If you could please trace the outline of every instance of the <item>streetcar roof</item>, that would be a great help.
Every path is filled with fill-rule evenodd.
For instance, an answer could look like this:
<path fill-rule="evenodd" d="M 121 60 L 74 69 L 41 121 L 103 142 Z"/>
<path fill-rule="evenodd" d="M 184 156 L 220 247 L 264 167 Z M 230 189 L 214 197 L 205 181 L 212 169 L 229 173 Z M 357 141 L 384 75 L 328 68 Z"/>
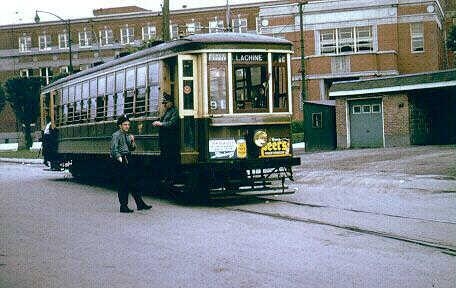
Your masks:
<path fill-rule="evenodd" d="M 126 56 L 115 59 L 95 67 L 67 76 L 52 83 L 42 89 L 48 91 L 53 87 L 74 79 L 121 64 L 151 55 L 156 55 L 160 57 L 165 57 L 168 55 L 172 55 L 178 52 L 203 49 L 206 48 L 216 47 L 223 45 L 232 48 L 234 44 L 247 46 L 260 44 L 267 45 L 267 47 L 261 45 L 260 48 L 280 47 L 285 50 L 291 50 L 292 42 L 284 39 L 261 35 L 248 33 L 236 33 L 230 32 L 228 33 L 219 33 L 197 34 L 191 35 L 178 39 L 167 42 L 148 48 L 139 51 Z"/>

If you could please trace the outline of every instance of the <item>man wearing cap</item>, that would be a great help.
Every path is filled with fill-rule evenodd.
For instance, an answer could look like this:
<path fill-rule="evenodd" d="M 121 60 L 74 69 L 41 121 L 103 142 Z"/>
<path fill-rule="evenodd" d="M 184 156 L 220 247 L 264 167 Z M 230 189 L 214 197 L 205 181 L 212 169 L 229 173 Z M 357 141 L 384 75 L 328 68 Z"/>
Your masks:
<path fill-rule="evenodd" d="M 171 183 L 174 179 L 179 159 L 179 152 L 179 120 L 178 111 L 175 107 L 173 97 L 165 92 L 164 91 L 162 103 L 164 105 L 165 113 L 160 119 L 160 121 L 154 121 L 152 126 L 159 127 L 159 141 L 162 158 L 162 162 L 164 166 L 164 173 L 163 178 L 167 181 Z"/>
<path fill-rule="evenodd" d="M 115 164 L 117 172 L 118 188 L 118 197 L 120 204 L 120 213 L 129 213 L 134 212 L 128 206 L 128 196 L 131 178 L 131 170 L 129 166 L 131 151 L 135 151 L 136 147 L 135 140 L 133 135 L 128 133 L 130 126 L 130 121 L 126 115 L 123 115 L 118 118 L 117 123 L 119 130 L 112 134 L 111 147 L 111 157 L 115 160 Z M 147 210 L 151 208 L 151 206 L 146 204 L 143 200 L 140 193 L 134 189 L 131 192 L 136 204 L 138 210 Z"/>

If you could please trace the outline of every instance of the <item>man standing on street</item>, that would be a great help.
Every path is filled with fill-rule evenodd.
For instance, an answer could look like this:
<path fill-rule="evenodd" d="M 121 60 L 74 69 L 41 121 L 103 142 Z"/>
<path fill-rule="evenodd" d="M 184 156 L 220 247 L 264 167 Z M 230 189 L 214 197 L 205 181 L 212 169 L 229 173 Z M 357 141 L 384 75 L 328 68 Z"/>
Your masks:
<path fill-rule="evenodd" d="M 162 104 L 164 105 L 165 113 L 160 119 L 160 121 L 154 121 L 153 126 L 160 128 L 159 133 L 159 142 L 162 159 L 162 163 L 164 170 L 163 181 L 170 183 L 175 180 L 177 166 L 179 161 L 179 120 L 178 111 L 175 107 L 173 97 L 165 92 L 163 96 Z"/>
<path fill-rule="evenodd" d="M 118 118 L 117 123 L 119 130 L 112 134 L 111 147 L 111 156 L 115 161 L 115 167 L 117 172 L 118 190 L 118 197 L 120 204 L 120 213 L 129 213 L 134 212 L 128 206 L 128 195 L 132 179 L 130 163 L 131 159 L 130 160 L 131 151 L 135 151 L 136 147 L 135 140 L 133 135 L 128 133 L 130 126 L 130 122 L 126 115 L 123 115 Z M 135 188 L 131 192 L 137 206 L 137 210 L 147 210 L 151 208 L 151 206 L 146 204 L 143 200 L 140 193 Z"/>

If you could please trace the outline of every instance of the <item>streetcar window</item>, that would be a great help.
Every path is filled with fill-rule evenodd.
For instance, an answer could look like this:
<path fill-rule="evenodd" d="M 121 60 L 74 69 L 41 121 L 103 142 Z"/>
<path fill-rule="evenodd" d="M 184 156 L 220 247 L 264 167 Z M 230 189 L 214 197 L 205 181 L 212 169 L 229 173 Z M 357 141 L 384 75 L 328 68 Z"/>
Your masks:
<path fill-rule="evenodd" d="M 88 98 L 90 97 L 89 86 L 89 82 L 87 81 L 85 81 L 82 86 L 82 97 L 83 101 L 82 106 L 83 116 L 84 120 L 87 120 L 88 112 L 89 109 L 88 104 L 89 102 Z"/>
<path fill-rule="evenodd" d="M 132 114 L 133 112 L 134 98 L 134 93 L 133 89 L 135 88 L 135 69 L 136 68 L 132 67 L 126 70 L 126 93 L 123 95 L 125 96 L 124 103 L 124 113 L 128 114 Z"/>
<path fill-rule="evenodd" d="M 287 58 L 286 54 L 272 54 L 272 77 L 273 99 L 273 112 L 288 112 L 288 87 L 287 62 Z"/>
<path fill-rule="evenodd" d="M 118 116 L 124 114 L 124 97 L 123 93 L 125 81 L 125 75 L 124 70 L 121 70 L 116 72 L 116 100 L 116 113 Z"/>
<path fill-rule="evenodd" d="M 81 118 L 82 106 L 81 108 L 82 92 L 82 83 L 81 85 L 80 83 L 75 86 L 75 120 L 78 124 L 80 122 Z"/>
<path fill-rule="evenodd" d="M 73 85 L 68 87 L 68 91 L 69 105 L 68 107 L 69 111 L 69 120 L 68 118 L 69 123 L 73 123 L 74 121 L 74 110 L 75 104 L 74 106 L 75 92 L 75 86 Z"/>
<path fill-rule="evenodd" d="M 90 118 L 93 122 L 95 120 L 97 112 L 97 103 L 96 99 L 97 95 L 97 79 L 91 79 L 90 82 Z"/>
<path fill-rule="evenodd" d="M 158 113 L 159 103 L 159 62 L 149 63 L 149 103 L 148 108 L 149 112 L 153 114 Z"/>
<path fill-rule="evenodd" d="M 234 96 L 234 111 L 237 113 L 268 112 L 268 86 L 267 53 L 233 53 L 233 64 Z"/>
<path fill-rule="evenodd" d="M 209 108 L 210 114 L 224 114 L 228 113 L 227 107 L 228 102 L 227 97 L 227 89 L 226 85 L 227 81 L 227 53 L 208 53 L 208 82 L 209 88 Z"/>
<path fill-rule="evenodd" d="M 145 65 L 141 66 L 138 66 L 136 72 L 136 83 L 137 91 L 135 107 L 135 113 L 139 115 L 141 115 L 145 113 L 146 99 L 146 82 L 147 70 Z"/>
<path fill-rule="evenodd" d="M 65 125 L 68 120 L 68 87 L 66 87 L 62 89 L 62 95 L 63 113 L 63 118 L 62 120 Z"/>
<path fill-rule="evenodd" d="M 115 109 L 114 104 L 115 106 L 114 100 L 114 96 L 115 78 L 113 73 L 108 75 L 107 76 L 106 86 L 107 102 L 107 117 L 110 119 L 112 119 L 115 113 Z"/>
<path fill-rule="evenodd" d="M 133 66 L 132 68 L 128 68 L 126 71 L 126 90 L 130 90 L 135 88 L 135 70 Z"/>
<path fill-rule="evenodd" d="M 106 76 L 105 76 L 98 77 L 97 97 L 96 100 L 97 109 L 96 118 L 101 121 L 104 117 L 105 112 L 104 109 L 104 97 L 106 89 Z"/>

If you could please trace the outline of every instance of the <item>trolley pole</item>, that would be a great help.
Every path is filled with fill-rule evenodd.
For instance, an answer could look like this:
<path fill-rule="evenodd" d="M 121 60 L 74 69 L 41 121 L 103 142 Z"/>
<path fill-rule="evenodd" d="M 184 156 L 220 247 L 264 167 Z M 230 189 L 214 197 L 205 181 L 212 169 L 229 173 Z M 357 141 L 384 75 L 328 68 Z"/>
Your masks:
<path fill-rule="evenodd" d="M 305 80 L 306 75 L 305 59 L 304 32 L 303 11 L 303 5 L 307 4 L 307 1 L 302 1 L 304 2 L 299 2 L 299 6 L 300 26 L 300 40 L 301 60 L 301 97 L 303 104 L 306 99 L 306 78 Z"/>
<path fill-rule="evenodd" d="M 162 14 L 162 18 L 163 24 L 162 22 L 163 29 L 162 27 L 163 36 L 163 40 L 165 41 L 169 41 L 170 39 L 170 30 L 169 9 L 169 0 L 165 0 L 163 1 Z"/>

